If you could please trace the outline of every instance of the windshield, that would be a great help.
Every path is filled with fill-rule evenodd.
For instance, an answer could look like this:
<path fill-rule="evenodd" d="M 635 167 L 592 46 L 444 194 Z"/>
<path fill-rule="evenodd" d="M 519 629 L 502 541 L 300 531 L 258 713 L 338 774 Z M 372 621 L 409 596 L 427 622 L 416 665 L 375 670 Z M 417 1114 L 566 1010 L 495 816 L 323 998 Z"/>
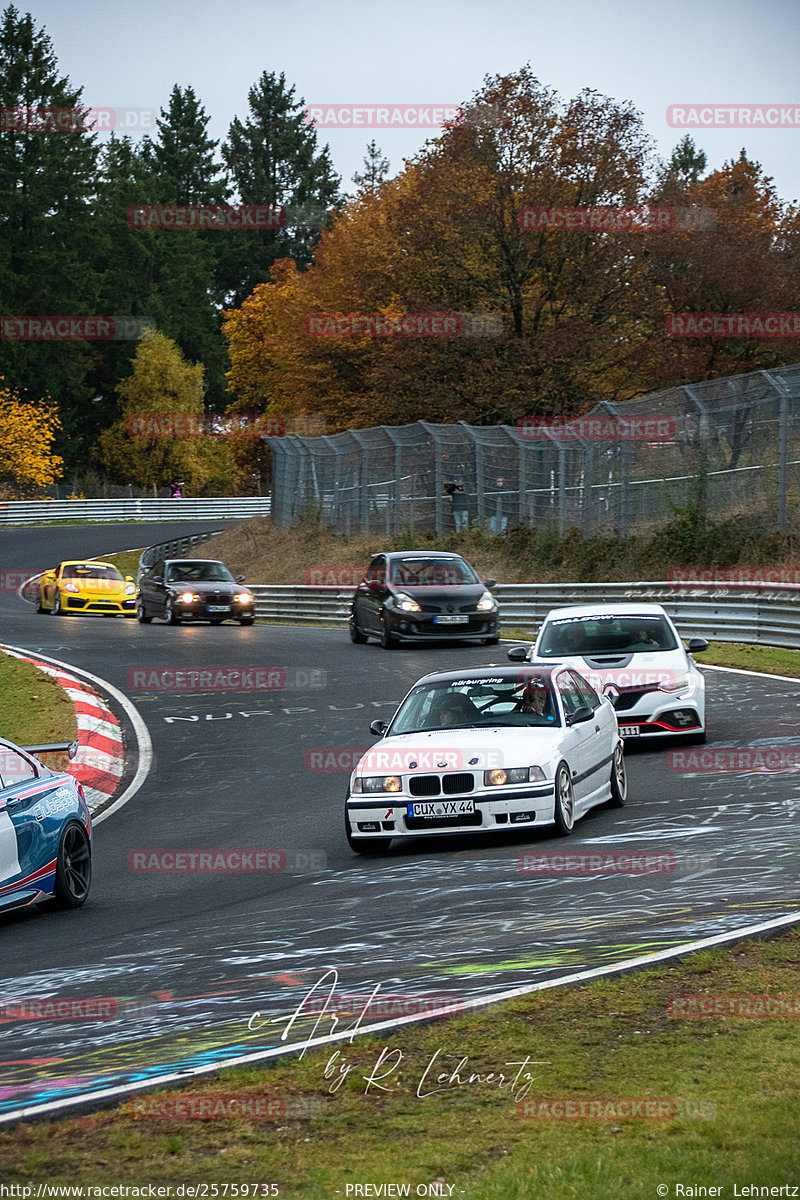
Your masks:
<path fill-rule="evenodd" d="M 226 566 L 220 562 L 210 561 L 188 561 L 170 564 L 167 568 L 165 578 L 167 582 L 199 582 L 203 581 L 226 582 L 236 582 Z"/>
<path fill-rule="evenodd" d="M 398 712 L 388 731 L 390 735 L 454 728 L 510 726 L 553 727 L 560 725 L 558 710 L 549 676 L 523 671 L 510 676 L 485 679 L 460 680 L 417 686 L 409 695 Z"/>
<path fill-rule="evenodd" d="M 410 557 L 391 561 L 389 571 L 389 582 L 393 585 L 409 587 L 432 587 L 455 586 L 467 584 L 477 584 L 481 582 L 475 572 L 464 560 L 454 559 L 444 560 L 421 556 L 408 556 Z"/>
<path fill-rule="evenodd" d="M 550 621 L 545 626 L 537 653 L 544 657 L 561 657 L 573 655 L 596 657 L 610 654 L 617 655 L 642 652 L 672 651 L 679 645 L 669 625 L 663 617 L 628 615 L 624 616 L 600 615 L 578 619 L 569 618 Z"/>
<path fill-rule="evenodd" d="M 73 564 L 64 567 L 62 571 L 62 579 L 103 579 L 124 582 L 118 570 L 111 566 L 98 566 L 79 564 Z"/>

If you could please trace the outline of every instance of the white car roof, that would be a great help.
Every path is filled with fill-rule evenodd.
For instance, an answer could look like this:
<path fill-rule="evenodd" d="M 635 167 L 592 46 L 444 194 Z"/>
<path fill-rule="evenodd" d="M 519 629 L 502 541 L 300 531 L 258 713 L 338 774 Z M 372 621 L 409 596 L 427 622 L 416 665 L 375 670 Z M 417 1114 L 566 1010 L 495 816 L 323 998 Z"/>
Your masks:
<path fill-rule="evenodd" d="M 616 615 L 621 616 L 666 617 L 667 613 L 661 605 L 650 603 L 625 603 L 584 605 L 574 605 L 551 609 L 545 617 L 545 621 L 556 619 L 577 618 L 600 616 L 609 617 Z"/>

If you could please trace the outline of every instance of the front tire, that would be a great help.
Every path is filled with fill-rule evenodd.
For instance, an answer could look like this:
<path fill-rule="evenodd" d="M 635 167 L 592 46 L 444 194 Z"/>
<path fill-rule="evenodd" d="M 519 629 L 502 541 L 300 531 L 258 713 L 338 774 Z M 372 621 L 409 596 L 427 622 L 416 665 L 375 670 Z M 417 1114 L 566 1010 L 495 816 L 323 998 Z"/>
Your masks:
<path fill-rule="evenodd" d="M 56 592 L 51 613 L 55 616 L 62 616 L 66 615 L 65 609 L 62 606 L 60 592 Z"/>
<path fill-rule="evenodd" d="M 355 616 L 351 616 L 349 620 L 349 634 L 351 642 L 355 644 L 363 644 L 367 642 L 367 637 L 360 630 L 355 620 Z"/>
<path fill-rule="evenodd" d="M 165 607 L 165 620 L 171 625 L 179 625 L 181 621 L 180 616 L 174 612 L 172 597 L 171 596 L 166 598 Z"/>
<path fill-rule="evenodd" d="M 614 751 L 610 783 L 611 795 L 610 802 L 613 807 L 621 808 L 625 805 L 627 794 L 627 777 L 622 744 L 618 744 Z"/>
<path fill-rule="evenodd" d="M 391 650 L 397 647 L 398 641 L 392 633 L 385 612 L 381 618 L 381 626 L 380 641 L 381 647 L 385 650 Z"/>
<path fill-rule="evenodd" d="M 240 619 L 240 625 L 245 626 L 252 626 L 254 623 L 255 617 L 248 617 Z"/>
<path fill-rule="evenodd" d="M 555 778 L 555 797 L 554 818 L 556 830 L 559 836 L 569 836 L 574 826 L 574 792 L 569 770 L 566 764 L 562 762 L 558 767 Z"/>
<path fill-rule="evenodd" d="M 147 624 L 152 622 L 152 616 L 148 615 L 145 604 L 142 598 L 140 597 L 137 602 L 137 619 L 140 624 Z"/>
<path fill-rule="evenodd" d="M 92 875 L 90 842 L 87 834 L 82 826 L 76 822 L 71 822 L 63 831 L 58 853 L 54 889 L 54 897 L 58 906 L 64 908 L 77 908 L 83 905 L 89 893 Z"/>

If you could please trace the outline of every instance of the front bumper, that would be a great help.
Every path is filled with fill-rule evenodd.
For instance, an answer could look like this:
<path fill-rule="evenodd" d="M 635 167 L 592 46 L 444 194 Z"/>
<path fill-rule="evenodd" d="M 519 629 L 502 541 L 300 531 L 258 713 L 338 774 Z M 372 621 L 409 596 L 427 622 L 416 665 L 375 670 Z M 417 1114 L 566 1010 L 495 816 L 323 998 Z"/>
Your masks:
<path fill-rule="evenodd" d="M 183 603 L 176 598 L 173 602 L 173 610 L 176 615 L 182 618 L 189 617 L 200 620 L 222 619 L 220 620 L 250 618 L 255 616 L 255 604 L 243 605 L 235 603 L 214 605 L 213 607 L 222 608 L 224 611 L 209 611 L 210 605 L 204 600 L 199 602 Z"/>
<path fill-rule="evenodd" d="M 497 637 L 499 633 L 499 615 L 495 613 L 446 614 L 438 613 L 407 613 L 392 611 L 389 617 L 390 631 L 400 641 L 438 641 L 448 639 L 462 640 L 483 639 L 490 637 Z M 453 615 L 467 616 L 467 621 L 453 622 L 435 621 L 436 616 L 441 617 Z"/>
<path fill-rule="evenodd" d="M 107 598 L 97 599 L 90 597 L 81 597 L 62 593 L 61 603 L 64 610 L 72 612 L 111 613 L 119 615 L 136 616 L 136 596 L 131 596 L 119 601 Z"/>
<path fill-rule="evenodd" d="M 554 785 L 552 781 L 538 784 L 509 785 L 503 788 L 481 789 L 465 795 L 451 795 L 432 798 L 427 803 L 446 809 L 448 805 L 463 799 L 473 800 L 475 813 L 458 816 L 443 814 L 437 818 L 410 816 L 410 805 L 426 803 L 425 798 L 404 793 L 382 794 L 378 796 L 349 795 L 346 801 L 346 813 L 352 835 L 361 838 L 440 836 L 444 834 L 480 833 L 506 831 L 510 829 L 552 825 L 554 818 Z"/>
<path fill-rule="evenodd" d="M 616 713 L 620 734 L 624 739 L 645 739 L 672 738 L 683 734 L 690 735 L 704 732 L 705 728 L 704 712 L 695 703 L 677 700 L 666 705 L 662 704 L 655 713 L 638 713 L 636 709 Z"/>

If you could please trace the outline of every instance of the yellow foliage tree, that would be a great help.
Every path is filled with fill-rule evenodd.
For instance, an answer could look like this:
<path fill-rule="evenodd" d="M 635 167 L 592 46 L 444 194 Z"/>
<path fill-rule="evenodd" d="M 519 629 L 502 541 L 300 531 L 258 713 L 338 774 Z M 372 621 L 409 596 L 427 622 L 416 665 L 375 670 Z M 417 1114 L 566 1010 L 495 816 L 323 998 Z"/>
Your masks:
<path fill-rule="evenodd" d="M 61 426 L 57 414 L 43 403 L 24 401 L 0 378 L 0 494 L 7 498 L 23 498 L 30 490 L 49 486 L 62 476 L 63 459 L 51 452 L 52 443 Z"/>
<path fill-rule="evenodd" d="M 203 369 L 201 364 L 189 365 L 173 341 L 159 332 L 147 331 L 140 341 L 133 363 L 132 373 L 117 386 L 121 418 L 102 434 L 98 443 L 98 457 L 120 481 L 135 483 L 141 486 L 163 486 L 176 478 L 184 481 L 190 493 L 198 494 L 204 490 L 231 491 L 236 485 L 236 473 L 230 448 L 219 438 L 191 434 L 189 421 L 183 429 L 172 418 L 205 417 Z M 157 418 L 161 428 L 167 432 L 157 436 L 140 436 L 138 432 L 157 423 L 142 424 L 148 418 Z"/>

